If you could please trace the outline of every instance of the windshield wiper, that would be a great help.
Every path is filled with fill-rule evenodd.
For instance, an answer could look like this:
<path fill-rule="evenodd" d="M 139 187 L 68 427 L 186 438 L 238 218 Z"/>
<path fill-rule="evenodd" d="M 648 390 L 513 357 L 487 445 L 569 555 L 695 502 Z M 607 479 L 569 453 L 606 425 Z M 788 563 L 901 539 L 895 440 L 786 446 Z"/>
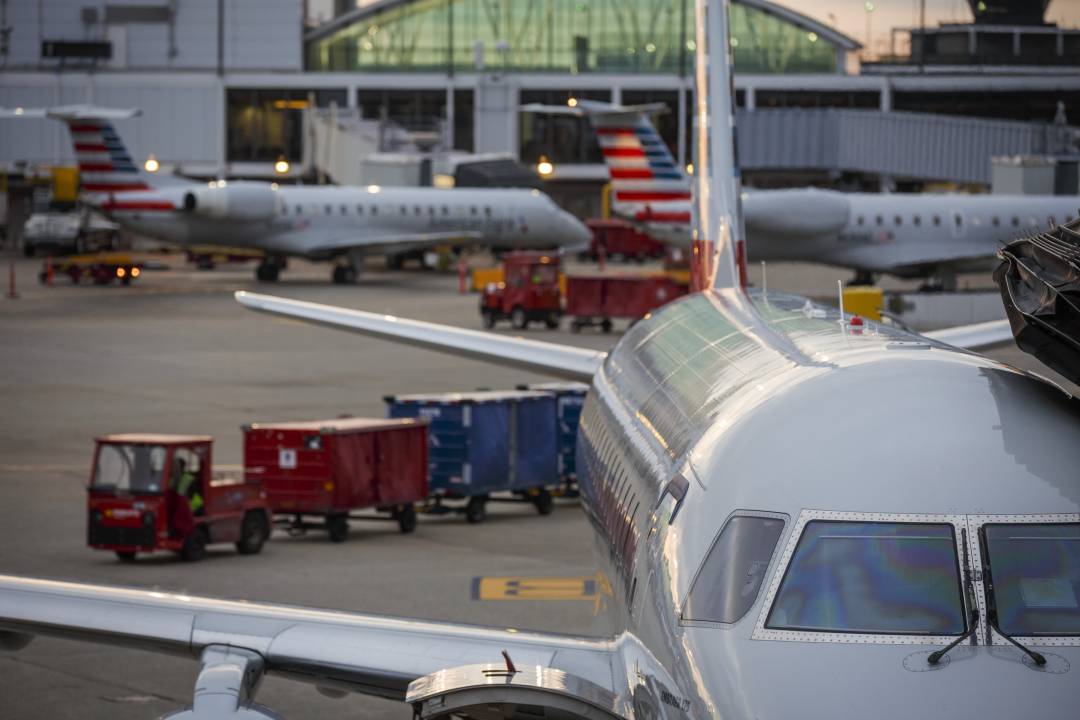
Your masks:
<path fill-rule="evenodd" d="M 965 588 L 969 612 L 968 629 L 946 646 L 930 654 L 927 658 L 927 662 L 932 665 L 937 665 L 946 654 L 966 639 L 973 636 L 978 628 L 980 614 L 976 600 L 972 575 L 970 565 L 966 529 L 961 529 L 963 557 L 963 569 L 965 576 Z"/>
<path fill-rule="evenodd" d="M 999 623 L 991 565 L 985 531 L 980 529 L 980 547 L 982 558 L 983 578 L 988 612 L 987 645 L 992 645 L 992 637 L 991 628 L 1028 656 L 1036 665 L 1040 667 L 1045 665 L 1047 661 L 1043 655 L 1025 646 L 1010 635 L 1002 630 Z"/>

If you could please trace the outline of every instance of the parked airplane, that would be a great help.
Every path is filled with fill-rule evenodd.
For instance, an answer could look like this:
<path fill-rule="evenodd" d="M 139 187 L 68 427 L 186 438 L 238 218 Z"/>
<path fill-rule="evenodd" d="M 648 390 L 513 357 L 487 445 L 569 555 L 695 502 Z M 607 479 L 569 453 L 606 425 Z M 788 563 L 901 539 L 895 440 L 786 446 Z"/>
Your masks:
<path fill-rule="evenodd" d="M 932 277 L 946 288 L 955 286 L 955 274 L 990 270 L 996 263 L 995 253 L 1006 242 L 1050 224 L 1070 221 L 1080 212 L 1080 198 L 1073 196 L 951 195 L 847 193 L 820 189 L 748 190 L 743 199 L 751 260 L 816 262 L 855 270 L 855 284 L 872 284 L 877 273 L 910 278 Z M 650 118 L 668 110 L 664 103 L 630 106 L 575 99 L 573 106 L 525 105 L 524 111 L 584 116 L 592 123 L 611 178 L 614 214 L 640 225 L 656 237 L 670 243 L 689 245 L 691 230 L 691 178 L 676 162 Z"/>
<path fill-rule="evenodd" d="M 610 354 L 242 292 L 237 299 L 255 309 L 432 349 L 592 382 L 580 425 L 578 452 L 583 507 L 596 532 L 619 632 L 603 640 L 205 599 L 187 596 L 0 576 L 0 640 L 14 649 L 37 633 L 201 657 L 194 707 L 177 718 L 272 717 L 252 700 L 261 675 L 272 672 L 323 687 L 407 700 L 418 718 L 698 718 L 1011 717 L 1072 718 L 1080 697 L 1073 669 L 1080 666 L 1080 476 L 1080 428 L 1075 401 L 1033 376 L 944 343 L 943 339 L 974 346 L 1008 337 L 999 324 L 926 338 L 850 319 L 787 295 L 746 294 L 738 282 L 739 193 L 734 173 L 726 0 L 697 0 L 697 68 L 699 145 L 695 230 L 716 242 L 709 290 L 674 302 L 633 326 Z"/>
<path fill-rule="evenodd" d="M 273 183 L 220 180 L 201 185 L 145 173 L 136 166 L 111 121 L 134 116 L 137 111 L 71 106 L 44 110 L 3 111 L 0 117 L 49 117 L 66 122 L 72 136 L 84 191 L 95 205 L 127 229 L 165 242 L 191 246 L 221 245 L 256 248 L 267 254 L 255 273 L 260 281 L 275 281 L 289 256 L 334 261 L 333 280 L 338 283 L 355 282 L 366 254 L 379 253 L 392 257 L 408 252 L 444 245 L 482 245 L 499 249 L 542 248 L 587 244 L 591 237 L 588 228 L 542 193 L 531 189 L 455 189 L 368 187 L 290 186 Z"/>

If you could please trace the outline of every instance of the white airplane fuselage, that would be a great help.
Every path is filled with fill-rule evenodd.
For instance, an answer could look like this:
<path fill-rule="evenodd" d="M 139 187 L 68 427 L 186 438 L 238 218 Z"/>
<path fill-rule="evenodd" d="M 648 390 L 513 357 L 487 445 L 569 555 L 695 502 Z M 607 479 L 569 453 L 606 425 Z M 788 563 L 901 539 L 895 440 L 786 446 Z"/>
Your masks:
<path fill-rule="evenodd" d="M 578 220 L 556 206 L 547 195 L 530 189 L 453 189 L 369 187 L 276 187 L 263 183 L 234 182 L 201 186 L 178 186 L 115 194 L 102 202 L 102 208 L 120 224 L 138 233 L 179 245 L 221 245 L 256 248 L 273 255 L 327 259 L 353 250 L 389 253 L 438 244 L 440 238 L 447 244 L 482 244 L 502 249 L 545 248 L 588 243 L 588 231 Z"/>
<path fill-rule="evenodd" d="M 1080 197 L 1070 196 L 963 195 L 846 193 L 814 189 L 750 190 L 743 195 L 748 256 L 751 261 L 810 262 L 904 277 L 921 277 L 942 272 L 970 272 L 987 270 L 993 265 L 996 252 L 1004 243 L 1046 227 L 1048 223 L 1064 222 L 1080 214 Z M 690 241 L 689 204 L 669 202 L 632 215 L 657 239 L 687 247 Z M 662 218 L 686 218 L 682 222 Z"/>

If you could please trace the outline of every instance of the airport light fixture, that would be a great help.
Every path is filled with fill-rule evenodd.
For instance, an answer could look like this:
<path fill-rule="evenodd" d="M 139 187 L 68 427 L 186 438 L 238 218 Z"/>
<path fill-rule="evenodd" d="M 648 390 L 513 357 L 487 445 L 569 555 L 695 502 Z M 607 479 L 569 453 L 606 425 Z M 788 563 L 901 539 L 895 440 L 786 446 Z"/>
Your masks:
<path fill-rule="evenodd" d="M 282 175 L 287 174 L 290 169 L 290 164 L 284 156 L 279 156 L 274 165 L 274 169 L 277 174 Z"/>
<path fill-rule="evenodd" d="M 152 173 L 156 173 L 160 168 L 160 163 L 152 153 L 147 158 L 144 164 L 144 168 L 147 172 Z"/>
<path fill-rule="evenodd" d="M 539 160 L 536 166 L 536 169 L 539 175 L 543 178 L 549 178 L 554 172 L 554 166 L 548 158 L 542 155 Z"/>
<path fill-rule="evenodd" d="M 573 108 L 577 107 L 578 105 L 578 101 L 575 97 L 571 96 L 568 100 L 567 103 L 568 107 Z"/>

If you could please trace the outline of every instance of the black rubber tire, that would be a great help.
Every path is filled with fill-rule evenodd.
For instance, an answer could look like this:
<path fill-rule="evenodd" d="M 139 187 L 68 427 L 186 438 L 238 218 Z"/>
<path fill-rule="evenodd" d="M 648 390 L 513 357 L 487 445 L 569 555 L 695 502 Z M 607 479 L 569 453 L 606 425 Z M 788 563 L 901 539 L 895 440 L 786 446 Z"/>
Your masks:
<path fill-rule="evenodd" d="M 257 266 L 256 269 L 256 277 L 259 282 L 275 282 L 278 280 L 279 272 L 279 268 L 277 265 L 264 263 Z"/>
<path fill-rule="evenodd" d="M 415 531 L 417 524 L 417 514 L 414 507 L 410 505 L 405 507 L 397 513 L 397 519 L 400 531 L 404 534 L 409 534 Z"/>
<path fill-rule="evenodd" d="M 545 324 L 548 329 L 558 329 L 560 322 L 559 316 L 553 313 L 548 315 L 545 319 Z"/>
<path fill-rule="evenodd" d="M 582 326 L 581 322 L 577 320 L 571 321 L 570 329 L 571 333 L 576 334 L 580 333 Z"/>
<path fill-rule="evenodd" d="M 519 330 L 523 330 L 527 329 L 529 322 L 528 318 L 524 310 L 520 307 L 516 307 L 512 309 L 510 316 L 510 320 L 512 327 Z"/>
<path fill-rule="evenodd" d="M 398 271 L 402 270 L 404 262 L 404 257 L 400 254 L 391 254 L 386 256 L 386 269 L 392 271 Z"/>
<path fill-rule="evenodd" d="M 496 323 L 496 314 L 492 311 L 482 311 L 482 324 L 485 329 L 493 329 Z"/>
<path fill-rule="evenodd" d="M 554 502 L 553 497 L 548 489 L 541 488 L 536 496 L 533 497 L 533 502 L 539 515 L 544 516 L 549 515 L 553 512 L 554 506 Z"/>
<path fill-rule="evenodd" d="M 611 332 L 613 328 L 613 324 L 611 320 L 606 318 L 601 321 L 600 325 L 602 332 L 606 334 Z"/>
<path fill-rule="evenodd" d="M 198 528 L 186 538 L 180 553 L 182 559 L 187 562 L 195 562 L 200 560 L 205 557 L 206 551 L 207 540 L 205 532 L 202 528 Z"/>
<path fill-rule="evenodd" d="M 341 543 L 347 540 L 349 533 L 349 527 L 347 515 L 332 515 L 327 517 L 326 522 L 329 538 L 333 543 Z"/>
<path fill-rule="evenodd" d="M 136 558 L 136 552 L 132 551 L 115 551 L 115 554 L 118 559 L 123 562 L 128 563 L 134 562 Z"/>
<path fill-rule="evenodd" d="M 466 520 L 470 524 L 478 524 L 484 521 L 486 517 L 486 498 L 479 496 L 470 497 L 465 509 Z"/>
<path fill-rule="evenodd" d="M 264 513 L 257 511 L 250 511 L 245 514 L 242 523 L 240 533 L 240 538 L 235 544 L 237 551 L 243 555 L 259 554 L 270 533 L 269 527 Z"/>

